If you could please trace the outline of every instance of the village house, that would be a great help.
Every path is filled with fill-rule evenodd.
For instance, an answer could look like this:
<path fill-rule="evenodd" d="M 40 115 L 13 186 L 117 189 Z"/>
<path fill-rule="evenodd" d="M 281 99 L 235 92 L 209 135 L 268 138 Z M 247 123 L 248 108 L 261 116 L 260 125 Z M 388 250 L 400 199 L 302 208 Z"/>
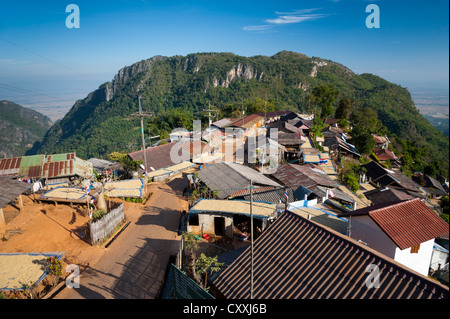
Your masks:
<path fill-rule="evenodd" d="M 254 243 L 253 252 L 248 248 L 223 270 L 213 277 L 210 291 L 216 298 L 225 299 L 290 299 L 415 299 L 447 299 L 449 295 L 448 288 L 406 267 L 386 256 L 331 229 L 293 212 L 287 211 L 279 216 L 275 221 Z M 374 280 L 373 271 L 376 266 L 380 275 Z M 251 261 L 255 266 L 252 273 Z M 252 274 L 254 279 L 251 286 Z"/>
<path fill-rule="evenodd" d="M 448 194 L 448 193 L 441 184 L 437 180 L 426 174 L 421 173 L 417 173 L 413 175 L 412 179 L 418 184 L 423 186 L 427 191 L 429 195 L 433 198 L 439 198 Z"/>
<path fill-rule="evenodd" d="M 348 157 L 355 159 L 359 159 L 361 155 L 360 154 L 355 147 L 355 146 L 349 143 L 345 140 L 338 136 L 333 136 L 329 137 L 325 137 L 324 146 L 328 147 L 331 152 L 332 156 L 336 158 L 337 154 L 341 154 L 341 156 Z"/>
<path fill-rule="evenodd" d="M 361 166 L 363 166 L 366 170 L 365 174 L 365 178 L 368 178 L 370 183 L 379 187 L 395 187 L 405 192 L 414 197 L 425 198 L 426 192 L 422 189 L 420 185 L 416 183 L 410 178 L 406 176 L 397 169 L 388 169 L 373 161 Z"/>
<path fill-rule="evenodd" d="M 264 117 L 261 116 L 256 114 L 252 114 L 244 117 L 245 118 L 236 119 L 232 122 L 224 125 L 223 128 L 225 128 L 225 132 L 226 132 L 226 128 L 230 128 L 237 129 L 239 128 L 244 130 L 244 133 L 248 133 L 257 129 L 263 126 L 264 126 Z"/>
<path fill-rule="evenodd" d="M 448 236 L 449 230 L 448 225 L 434 212 L 418 198 L 397 202 L 384 203 L 367 207 L 354 211 L 340 214 L 339 217 L 345 217 L 349 219 L 349 237 L 357 241 L 361 241 L 370 247 L 425 276 L 429 275 L 429 271 L 435 238 L 446 235 Z"/>
<path fill-rule="evenodd" d="M 334 180 L 333 180 L 321 169 L 309 164 L 308 165 L 286 164 L 278 167 L 277 171 L 271 175 L 274 178 L 279 181 L 284 185 L 289 187 L 298 188 L 299 186 L 303 186 L 308 188 L 315 186 L 321 186 L 333 188 L 338 186 L 338 183 Z"/>
<path fill-rule="evenodd" d="M 391 186 L 389 187 L 381 187 L 365 192 L 364 191 L 364 195 L 370 200 L 373 205 L 376 205 L 384 203 L 394 202 L 416 198 L 400 189 Z"/>
<path fill-rule="evenodd" d="M 92 164 L 76 156 L 76 153 L 63 153 L 65 154 L 43 155 L 23 156 L 19 157 L 0 159 L 0 176 L 11 176 L 15 178 L 26 179 L 30 181 L 37 181 L 41 180 L 47 185 L 65 184 L 76 178 L 90 179 L 94 176 Z"/>
<path fill-rule="evenodd" d="M 238 119 L 232 118 L 224 118 L 222 119 L 211 123 L 211 128 L 220 130 L 221 132 L 225 132 L 225 127 L 227 127 L 227 125 L 230 125 Z"/>
<path fill-rule="evenodd" d="M 380 149 L 388 149 L 388 148 L 390 141 L 387 136 L 380 136 L 376 134 L 372 134 L 373 138 L 374 138 L 375 142 L 376 143 L 375 148 Z"/>
<path fill-rule="evenodd" d="M 396 168 L 400 168 L 401 167 L 401 163 L 400 159 L 396 156 L 392 150 L 386 149 L 388 148 L 382 149 L 376 148 L 375 150 L 374 148 L 374 153 L 377 157 L 379 159 L 380 163 L 387 165 L 389 163 L 392 167 Z"/>
<path fill-rule="evenodd" d="M 291 113 L 291 111 L 286 110 L 282 110 L 280 111 L 276 111 L 261 113 L 257 113 L 257 115 L 258 115 L 265 118 L 265 122 L 266 124 L 269 123 L 279 120 L 289 113 Z"/>
<path fill-rule="evenodd" d="M 324 124 L 334 127 L 338 127 L 338 119 L 334 118 L 330 118 L 328 117 L 324 120 Z"/>
<path fill-rule="evenodd" d="M 254 219 L 255 237 L 263 232 L 270 222 L 277 218 L 276 208 L 276 204 L 254 201 L 250 206 L 250 201 L 238 200 L 222 200 L 202 199 L 195 204 L 188 212 L 187 227 L 187 231 L 192 233 L 201 235 L 206 234 L 220 236 L 226 236 L 230 238 L 243 238 L 242 234 L 248 237 L 250 233 L 250 214 L 251 210 Z"/>
<path fill-rule="evenodd" d="M 216 192 L 219 199 L 225 199 L 237 191 L 249 188 L 251 180 L 254 187 L 280 186 L 278 183 L 257 171 L 247 166 L 236 163 L 221 162 L 223 163 L 210 164 L 203 167 L 197 173 L 198 178 L 200 185 L 191 185 L 191 187 L 197 188 L 203 185 Z"/>

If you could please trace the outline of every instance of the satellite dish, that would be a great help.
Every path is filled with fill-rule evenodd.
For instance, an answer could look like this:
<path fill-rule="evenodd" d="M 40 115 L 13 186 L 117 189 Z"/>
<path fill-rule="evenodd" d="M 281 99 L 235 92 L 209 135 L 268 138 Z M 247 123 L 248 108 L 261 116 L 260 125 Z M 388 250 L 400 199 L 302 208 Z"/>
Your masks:
<path fill-rule="evenodd" d="M 145 170 L 145 166 L 142 164 L 138 165 L 143 169 Z"/>

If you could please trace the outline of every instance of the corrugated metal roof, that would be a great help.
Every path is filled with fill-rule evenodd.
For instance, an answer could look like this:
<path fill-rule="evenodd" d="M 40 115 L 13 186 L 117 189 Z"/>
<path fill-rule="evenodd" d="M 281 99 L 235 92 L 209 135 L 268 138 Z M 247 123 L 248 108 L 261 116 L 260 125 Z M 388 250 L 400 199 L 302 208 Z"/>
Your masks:
<path fill-rule="evenodd" d="M 171 142 L 173 143 L 168 143 L 160 146 L 150 147 L 145 150 L 146 154 L 147 166 L 147 171 L 149 172 L 154 171 L 151 169 L 157 170 L 169 166 L 173 165 L 178 163 L 172 162 L 170 156 L 171 148 L 178 142 Z M 143 162 L 144 158 L 142 150 L 134 152 L 127 154 L 134 160 L 139 160 Z"/>
<path fill-rule="evenodd" d="M 375 222 L 398 247 L 402 250 L 441 236 L 448 235 L 449 231 L 448 225 L 424 203 L 418 197 L 414 199 L 392 203 L 386 203 L 370 206 L 351 212 L 340 214 L 339 217 L 369 215 Z"/>
<path fill-rule="evenodd" d="M 280 201 L 284 204 L 286 199 L 285 199 L 284 195 L 285 191 L 283 188 L 275 188 L 277 189 L 268 190 L 260 192 L 253 194 L 253 200 L 256 201 L 262 201 L 272 203 L 279 203 Z M 294 192 L 292 188 L 287 188 L 286 190 L 288 194 L 288 197 L 287 202 L 289 203 L 294 202 L 297 200 L 294 194 Z M 243 196 L 245 200 L 250 200 L 250 194 L 245 194 L 247 195 Z"/>
<path fill-rule="evenodd" d="M 391 187 L 389 188 L 385 187 L 381 187 L 370 191 L 365 192 L 364 195 L 371 201 L 373 205 L 404 200 L 413 199 L 414 197 L 400 190 Z"/>
<path fill-rule="evenodd" d="M 238 200 L 220 200 L 202 199 L 195 204 L 189 211 L 190 214 L 209 213 L 237 214 L 246 215 L 250 216 L 250 201 Z M 270 203 L 253 201 L 252 208 L 252 213 L 255 218 L 267 218 L 273 216 L 276 212 L 276 204 Z"/>
<path fill-rule="evenodd" d="M 241 119 L 236 119 L 231 123 L 225 125 L 222 127 L 232 127 L 230 126 L 239 127 L 244 127 L 245 129 L 249 128 L 253 125 L 259 122 L 264 120 L 264 117 L 261 116 L 256 114 L 250 114 L 252 115 L 245 116 L 244 119 L 240 118 Z"/>
<path fill-rule="evenodd" d="M 92 168 L 92 164 L 88 163 L 88 162 L 76 157 L 75 153 L 67 153 L 63 154 L 25 156 L 0 160 L 0 175 L 20 176 L 39 179 L 40 178 L 52 178 L 77 175 L 85 178 L 89 178 L 93 175 Z"/>
<path fill-rule="evenodd" d="M 349 239 L 349 238 L 289 211 L 280 216 L 254 243 L 254 284 L 253 295 L 255 299 L 419 299 L 449 299 L 448 288 L 406 268 L 400 264 L 368 247 Z M 250 249 L 248 248 L 232 264 L 220 273 L 212 283 L 226 299 L 250 299 Z M 366 268 L 371 265 L 376 265 L 379 269 L 379 288 L 369 288 L 366 284 L 370 278 Z"/>
<path fill-rule="evenodd" d="M 339 185 L 329 177 L 326 173 L 321 170 L 312 167 L 308 165 L 285 164 L 285 165 L 280 166 L 274 174 L 272 174 L 276 179 L 280 181 L 285 185 L 295 187 L 303 186 L 308 188 L 317 185 L 331 187 L 335 187 Z"/>
<path fill-rule="evenodd" d="M 2 208 L 12 201 L 31 187 L 31 184 L 20 182 L 16 180 L 6 177 L 0 177 L 0 209 Z"/>
<path fill-rule="evenodd" d="M 210 124 L 213 125 L 217 127 L 222 128 L 236 121 L 236 119 L 234 119 L 224 118 L 220 120 L 212 123 Z"/>
<path fill-rule="evenodd" d="M 362 166 L 367 170 L 366 175 L 371 178 L 373 182 L 379 183 L 383 186 L 389 186 L 395 184 L 400 187 L 418 193 L 422 193 L 421 187 L 411 179 L 399 171 L 394 169 L 390 170 L 386 169 L 377 163 L 372 161 Z"/>
<path fill-rule="evenodd" d="M 214 191 L 219 192 L 219 198 L 223 199 L 229 196 L 235 192 L 243 189 L 249 187 L 251 179 L 254 185 L 276 186 L 280 186 L 279 184 L 255 170 L 247 166 L 235 163 L 227 163 L 223 162 L 220 163 L 209 165 L 205 167 L 198 172 L 198 178 L 207 186 Z"/>

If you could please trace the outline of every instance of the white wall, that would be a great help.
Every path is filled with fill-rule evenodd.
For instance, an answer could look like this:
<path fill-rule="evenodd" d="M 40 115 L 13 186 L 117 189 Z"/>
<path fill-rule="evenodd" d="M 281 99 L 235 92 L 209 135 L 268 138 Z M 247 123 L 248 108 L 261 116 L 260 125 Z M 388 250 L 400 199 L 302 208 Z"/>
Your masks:
<path fill-rule="evenodd" d="M 397 246 L 379 227 L 369 216 L 353 216 L 351 219 L 351 238 L 362 241 L 368 244 L 368 246 L 378 251 L 404 265 L 426 276 L 428 275 L 433 249 L 434 239 L 421 243 L 418 253 L 411 253 L 411 248 L 400 250 Z"/>
<path fill-rule="evenodd" d="M 429 268 L 433 251 L 434 238 L 430 240 L 420 244 L 420 247 L 418 253 L 411 253 L 411 248 L 406 248 L 408 249 L 401 250 L 397 247 L 395 254 L 395 260 L 408 267 L 426 276 L 427 276 L 429 272 Z"/>

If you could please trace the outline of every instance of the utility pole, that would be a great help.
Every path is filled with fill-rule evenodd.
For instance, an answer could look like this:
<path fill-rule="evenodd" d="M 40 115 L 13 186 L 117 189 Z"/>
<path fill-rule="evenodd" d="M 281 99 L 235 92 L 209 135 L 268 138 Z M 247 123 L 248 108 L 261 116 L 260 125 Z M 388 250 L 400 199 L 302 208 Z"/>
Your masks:
<path fill-rule="evenodd" d="M 253 208 L 252 210 L 253 202 L 253 184 L 251 179 L 250 182 L 250 218 L 251 238 L 251 268 L 250 287 L 250 299 L 253 299 L 253 279 L 254 265 L 253 263 L 254 253 L 253 240 L 254 242 L 253 233 Z"/>
<path fill-rule="evenodd" d="M 138 97 L 139 103 L 139 112 L 141 127 L 141 134 L 142 140 L 143 154 L 144 160 L 145 174 L 146 179 L 147 177 L 147 163 L 145 147 L 145 141 L 144 132 L 143 119 L 141 103 L 140 96 Z"/>
<path fill-rule="evenodd" d="M 212 110 L 210 107 L 210 102 L 207 103 L 209 103 L 208 108 L 209 109 L 205 109 L 204 112 L 208 112 L 208 119 L 209 135 L 209 146 L 211 149 L 211 112 L 215 112 L 216 114 L 216 119 L 218 115 L 218 110 Z"/>
<path fill-rule="evenodd" d="M 138 95 L 139 108 L 139 112 L 137 113 L 132 114 L 131 117 L 134 117 L 139 116 L 140 118 L 141 131 L 142 145 L 143 154 L 145 170 L 145 175 L 147 178 L 147 161 L 145 149 L 145 142 L 144 131 L 143 118 L 146 117 L 152 117 L 153 115 L 153 113 L 149 112 L 144 112 L 142 111 L 141 102 L 141 97 L 142 96 Z"/>
<path fill-rule="evenodd" d="M 266 93 L 265 100 L 265 113 L 264 122 L 264 126 L 266 126 L 267 116 L 267 95 Z"/>

